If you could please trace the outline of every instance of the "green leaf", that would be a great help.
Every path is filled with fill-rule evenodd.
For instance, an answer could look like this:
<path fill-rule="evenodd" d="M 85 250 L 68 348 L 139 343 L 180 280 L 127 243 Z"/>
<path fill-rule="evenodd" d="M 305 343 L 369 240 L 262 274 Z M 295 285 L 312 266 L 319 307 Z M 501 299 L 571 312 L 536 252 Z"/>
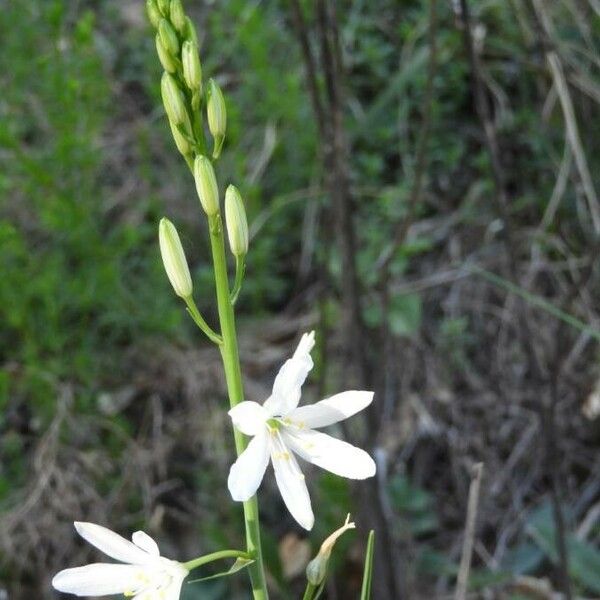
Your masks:
<path fill-rule="evenodd" d="M 255 561 L 251 559 L 238 558 L 234 563 L 229 570 L 222 572 L 206 577 L 189 581 L 188 583 L 194 583 L 207 581 L 212 580 L 223 577 L 232 575 L 245 568 Z"/>
<path fill-rule="evenodd" d="M 371 589 L 373 565 L 374 545 L 375 533 L 372 529 L 369 534 L 366 554 L 365 558 L 363 578 L 361 591 L 360 600 L 370 600 L 371 594 Z"/>

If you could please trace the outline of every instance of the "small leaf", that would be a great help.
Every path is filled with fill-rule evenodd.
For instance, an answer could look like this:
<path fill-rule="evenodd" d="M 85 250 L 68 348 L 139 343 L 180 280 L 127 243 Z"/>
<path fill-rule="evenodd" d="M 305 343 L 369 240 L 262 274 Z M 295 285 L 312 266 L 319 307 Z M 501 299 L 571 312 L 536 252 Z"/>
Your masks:
<path fill-rule="evenodd" d="M 254 559 L 237 558 L 231 568 L 227 571 L 221 572 L 214 575 L 202 578 L 189 581 L 188 583 L 194 583 L 207 581 L 235 574 L 237 572 L 245 568 L 254 562 Z"/>

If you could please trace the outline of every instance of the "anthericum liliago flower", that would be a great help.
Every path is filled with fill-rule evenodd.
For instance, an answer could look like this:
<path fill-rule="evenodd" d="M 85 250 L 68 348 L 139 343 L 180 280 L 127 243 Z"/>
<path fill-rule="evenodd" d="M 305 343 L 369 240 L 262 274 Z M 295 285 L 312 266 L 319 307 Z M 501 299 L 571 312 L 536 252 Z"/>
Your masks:
<path fill-rule="evenodd" d="M 135 600 L 178 600 L 183 580 L 188 574 L 188 570 L 180 563 L 161 557 L 156 542 L 144 532 L 138 531 L 133 534 L 131 542 L 105 527 L 91 523 L 75 522 L 75 528 L 81 537 L 110 557 L 125 564 L 96 563 L 61 571 L 52 579 L 52 585 L 56 590 L 81 596 L 97 596 L 119 594 L 131 597 Z"/>
<path fill-rule="evenodd" d="M 376 470 L 375 462 L 366 452 L 350 444 L 314 430 L 343 420 L 361 411 L 372 402 L 373 393 L 366 391 L 349 391 L 338 394 L 312 405 L 298 407 L 301 394 L 301 387 L 313 365 L 310 353 L 314 345 L 314 331 L 303 336 L 292 358 L 285 362 L 275 379 L 271 395 L 262 405 L 248 401 L 241 402 L 228 412 L 234 425 L 240 432 L 253 437 L 246 449 L 232 466 L 228 477 L 228 486 L 233 499 L 237 501 L 246 501 L 255 493 L 263 478 L 269 459 L 273 464 L 277 484 L 288 510 L 301 526 L 310 531 L 314 523 L 314 517 L 306 484 L 294 454 L 337 475 L 353 479 L 363 479 L 373 476 Z"/>

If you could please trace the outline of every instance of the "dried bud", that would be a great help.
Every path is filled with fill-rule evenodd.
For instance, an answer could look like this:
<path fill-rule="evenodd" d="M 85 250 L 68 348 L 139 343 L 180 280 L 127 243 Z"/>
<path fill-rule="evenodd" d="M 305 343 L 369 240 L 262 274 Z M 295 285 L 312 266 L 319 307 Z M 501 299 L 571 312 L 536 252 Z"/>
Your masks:
<path fill-rule="evenodd" d="M 179 50 L 180 49 L 179 42 L 176 32 L 168 21 L 164 18 L 159 21 L 158 32 L 163 46 L 170 55 L 174 57 L 178 56 Z"/>
<path fill-rule="evenodd" d="M 178 32 L 182 35 L 185 33 L 186 25 L 186 16 L 182 5 L 181 0 L 171 0 L 170 11 L 170 20 L 173 25 Z"/>
<path fill-rule="evenodd" d="M 214 140 L 213 154 L 213 158 L 217 158 L 220 154 L 226 131 L 226 108 L 224 98 L 220 88 L 214 80 L 210 78 L 209 83 L 207 107 L 207 113 L 209 129 Z"/>
<path fill-rule="evenodd" d="M 321 584 L 326 576 L 328 563 L 332 550 L 338 538 L 347 530 L 355 528 L 355 524 L 349 522 L 350 516 L 348 513 L 344 525 L 329 536 L 323 543 L 317 555 L 307 566 L 306 571 L 307 579 L 312 585 L 317 586 Z"/>
<path fill-rule="evenodd" d="M 175 73 L 177 70 L 177 60 L 167 51 L 163 45 L 160 35 L 156 34 L 156 48 L 159 59 L 165 71 L 171 73 Z"/>
<path fill-rule="evenodd" d="M 182 50 L 182 54 L 183 74 L 186 84 L 191 91 L 200 94 L 202 90 L 202 74 L 197 45 L 192 40 L 187 40 L 183 43 Z"/>
<path fill-rule="evenodd" d="M 202 206 L 207 215 L 211 216 L 215 214 L 219 211 L 219 198 L 217 182 L 213 167 L 210 160 L 205 156 L 200 155 L 196 157 L 194 165 L 194 174 L 197 192 Z"/>
<path fill-rule="evenodd" d="M 146 8 L 148 17 L 153 27 L 157 29 L 161 18 L 161 14 L 156 3 L 156 0 L 146 0 Z"/>
<path fill-rule="evenodd" d="M 174 225 L 166 218 L 162 218 L 159 225 L 159 242 L 161 254 L 165 270 L 172 286 L 177 295 L 185 299 L 191 297 L 193 290 L 191 277 L 188 265 L 182 245 L 177 231 Z"/>
<path fill-rule="evenodd" d="M 238 190 L 235 186 L 231 185 L 226 189 L 225 200 L 225 212 L 227 232 L 231 251 L 233 255 L 237 257 L 247 255 L 249 243 L 247 218 L 243 200 Z"/>
<path fill-rule="evenodd" d="M 171 122 L 176 125 L 181 125 L 189 130 L 189 118 L 185 104 L 185 98 L 174 77 L 168 73 L 164 72 L 161 81 L 161 93 L 164 106 L 168 117 Z"/>

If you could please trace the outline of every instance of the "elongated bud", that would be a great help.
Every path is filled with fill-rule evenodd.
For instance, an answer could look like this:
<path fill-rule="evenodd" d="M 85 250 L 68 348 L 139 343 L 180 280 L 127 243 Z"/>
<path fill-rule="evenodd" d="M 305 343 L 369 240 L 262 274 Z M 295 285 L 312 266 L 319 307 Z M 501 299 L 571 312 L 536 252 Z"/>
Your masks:
<path fill-rule="evenodd" d="M 197 192 L 202 206 L 207 215 L 211 216 L 215 214 L 219 211 L 219 199 L 217 182 L 213 167 L 210 160 L 205 156 L 200 155 L 196 157 L 194 165 L 194 175 Z"/>
<path fill-rule="evenodd" d="M 170 126 L 175 143 L 177 148 L 182 155 L 186 156 L 190 156 L 193 154 L 193 150 L 192 146 L 189 141 L 179 130 L 176 125 L 173 124 L 173 122 L 169 121 Z"/>
<path fill-rule="evenodd" d="M 187 40 L 183 43 L 182 50 L 182 59 L 184 79 L 188 88 L 193 92 L 201 94 L 202 88 L 202 74 L 197 45 L 192 40 Z"/>
<path fill-rule="evenodd" d="M 159 21 L 158 32 L 163 46 L 174 58 L 178 55 L 180 47 L 176 32 L 167 20 L 163 18 Z"/>
<path fill-rule="evenodd" d="M 194 24 L 190 18 L 186 16 L 185 21 L 186 19 L 186 25 L 184 33 L 182 34 L 184 38 L 193 41 L 198 48 L 199 45 L 197 33 Z"/>
<path fill-rule="evenodd" d="M 248 235 L 248 227 L 246 213 L 243 200 L 238 190 L 235 186 L 231 185 L 226 189 L 225 200 L 225 212 L 227 232 L 231 251 L 235 257 L 247 255 L 249 242 Z"/>
<path fill-rule="evenodd" d="M 178 65 L 177 61 L 169 52 L 163 45 L 162 40 L 158 33 L 156 36 L 156 48 L 159 59 L 164 70 L 170 73 L 176 73 Z"/>
<path fill-rule="evenodd" d="M 326 576 L 329 559 L 333 548 L 338 538 L 347 530 L 355 528 L 355 524 L 349 522 L 350 516 L 348 513 L 344 525 L 329 536 L 323 543 L 316 557 L 308 563 L 306 570 L 307 579 L 312 585 L 317 586 L 321 584 Z"/>
<path fill-rule="evenodd" d="M 156 0 L 146 0 L 146 8 L 148 17 L 153 27 L 157 29 L 161 18 L 161 14 L 156 3 Z"/>
<path fill-rule="evenodd" d="M 182 35 L 185 33 L 186 23 L 186 16 L 182 5 L 181 0 L 171 0 L 170 9 L 170 20 L 173 25 L 178 32 Z"/>
<path fill-rule="evenodd" d="M 217 158 L 220 154 L 224 139 L 226 130 L 226 108 L 224 98 L 220 88 L 214 80 L 210 78 L 208 93 L 207 113 L 209 129 L 214 140 L 213 154 L 213 158 Z"/>
<path fill-rule="evenodd" d="M 184 95 L 173 76 L 165 72 L 162 77 L 161 82 L 161 93 L 164 106 L 169 120 L 176 125 L 181 125 L 186 126 L 190 123 L 186 108 Z"/>
<path fill-rule="evenodd" d="M 170 4 L 170 0 L 157 0 L 157 5 L 159 9 L 163 16 L 168 17 L 169 15 Z"/>
<path fill-rule="evenodd" d="M 165 270 L 172 286 L 176 294 L 182 298 L 189 298 L 192 294 L 193 289 L 191 276 L 183 248 L 177 231 L 174 225 L 166 218 L 162 218 L 159 225 L 159 241 L 161 254 Z"/>

